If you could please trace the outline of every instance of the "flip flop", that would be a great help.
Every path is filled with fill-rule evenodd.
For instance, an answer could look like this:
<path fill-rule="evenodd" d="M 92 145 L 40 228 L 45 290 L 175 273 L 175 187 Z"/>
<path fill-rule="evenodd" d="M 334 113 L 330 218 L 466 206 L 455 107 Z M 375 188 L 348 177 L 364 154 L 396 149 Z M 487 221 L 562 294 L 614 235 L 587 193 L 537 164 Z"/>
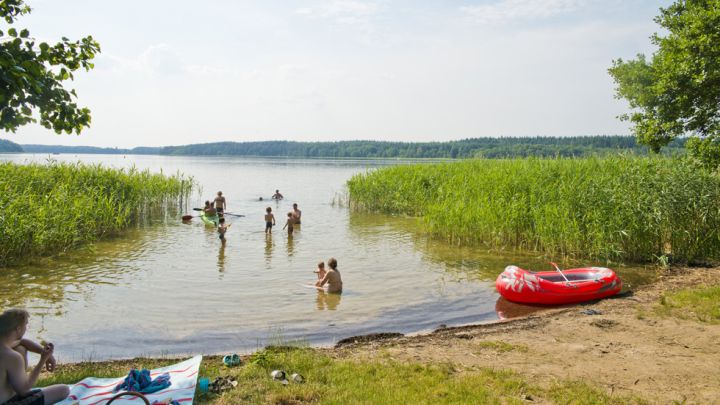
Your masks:
<path fill-rule="evenodd" d="M 209 384 L 209 390 L 210 392 L 219 394 L 223 391 L 231 389 L 237 387 L 238 383 L 234 378 L 230 377 L 221 377 L 216 378 L 213 382 Z"/>

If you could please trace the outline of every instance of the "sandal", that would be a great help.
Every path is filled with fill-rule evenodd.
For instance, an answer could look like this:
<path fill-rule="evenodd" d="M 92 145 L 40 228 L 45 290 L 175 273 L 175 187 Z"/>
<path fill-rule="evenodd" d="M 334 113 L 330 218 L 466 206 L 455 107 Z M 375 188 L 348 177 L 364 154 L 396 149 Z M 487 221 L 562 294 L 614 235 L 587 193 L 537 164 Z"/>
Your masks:
<path fill-rule="evenodd" d="M 217 377 L 214 381 L 209 384 L 209 388 L 210 392 L 217 393 L 219 394 L 223 391 L 228 390 L 237 386 L 238 382 L 231 377 L 224 377 L 220 376 L 222 377 Z"/>

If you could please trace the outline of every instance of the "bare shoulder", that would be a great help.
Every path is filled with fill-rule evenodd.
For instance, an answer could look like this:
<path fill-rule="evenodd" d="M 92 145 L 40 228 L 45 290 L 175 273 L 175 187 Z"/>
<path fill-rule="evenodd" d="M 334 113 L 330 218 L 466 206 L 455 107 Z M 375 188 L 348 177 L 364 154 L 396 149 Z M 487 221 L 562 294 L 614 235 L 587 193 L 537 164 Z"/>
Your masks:
<path fill-rule="evenodd" d="M 15 366 L 18 364 L 23 364 L 24 360 L 22 356 L 17 352 L 7 347 L 3 346 L 4 347 L 0 347 L 0 369 L 7 368 L 10 366 Z"/>

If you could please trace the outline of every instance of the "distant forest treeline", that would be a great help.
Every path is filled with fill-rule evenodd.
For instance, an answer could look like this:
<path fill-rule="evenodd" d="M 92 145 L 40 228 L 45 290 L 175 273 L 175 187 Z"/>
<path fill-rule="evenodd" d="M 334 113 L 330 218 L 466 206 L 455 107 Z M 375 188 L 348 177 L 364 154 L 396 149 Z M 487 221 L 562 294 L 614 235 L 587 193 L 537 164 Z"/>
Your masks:
<path fill-rule="evenodd" d="M 532 157 L 575 157 L 605 155 L 626 151 L 642 155 L 648 153 L 648 148 L 637 144 L 633 136 L 576 136 L 574 137 L 526 137 L 504 138 L 476 138 L 444 142 L 392 142 L 370 141 L 306 142 L 280 141 L 246 142 L 225 142 L 159 147 L 139 147 L 131 149 L 106 148 L 78 146 L 22 145 L 22 150 L 27 153 L 124 154 L 211 156 L 246 156 L 275 157 L 328 158 L 467 158 L 476 157 L 493 158 Z M 674 154 L 683 152 L 685 140 L 679 139 L 672 142 L 663 152 Z"/>

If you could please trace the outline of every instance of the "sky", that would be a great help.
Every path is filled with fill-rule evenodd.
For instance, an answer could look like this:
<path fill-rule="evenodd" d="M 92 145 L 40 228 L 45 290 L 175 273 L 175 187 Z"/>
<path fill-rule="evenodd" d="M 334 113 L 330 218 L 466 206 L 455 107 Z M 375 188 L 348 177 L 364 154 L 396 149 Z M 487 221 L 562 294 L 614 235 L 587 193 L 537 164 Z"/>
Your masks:
<path fill-rule="evenodd" d="M 16 133 L 0 133 L 0 137 L 22 144 L 83 145 L 124 148 L 229 141 L 293 140 L 298 141 L 377 140 L 408 141 L 443 141 L 477 137 L 606 135 L 629 134 L 629 126 L 615 117 L 628 111 L 626 102 L 615 98 L 614 84 L 607 71 L 614 59 L 653 53 L 649 38 L 658 28 L 652 18 L 672 1 L 620 0 L 205 0 L 99 1 L 95 0 L 26 0 L 34 12 L 20 19 L 15 27 L 26 27 L 38 41 L 57 42 L 63 35 L 75 40 L 91 34 L 103 49 L 90 72 L 80 71 L 65 87 L 77 90 L 79 104 L 92 110 L 92 124 L 79 135 L 59 135 L 36 124 L 19 128 Z"/>

